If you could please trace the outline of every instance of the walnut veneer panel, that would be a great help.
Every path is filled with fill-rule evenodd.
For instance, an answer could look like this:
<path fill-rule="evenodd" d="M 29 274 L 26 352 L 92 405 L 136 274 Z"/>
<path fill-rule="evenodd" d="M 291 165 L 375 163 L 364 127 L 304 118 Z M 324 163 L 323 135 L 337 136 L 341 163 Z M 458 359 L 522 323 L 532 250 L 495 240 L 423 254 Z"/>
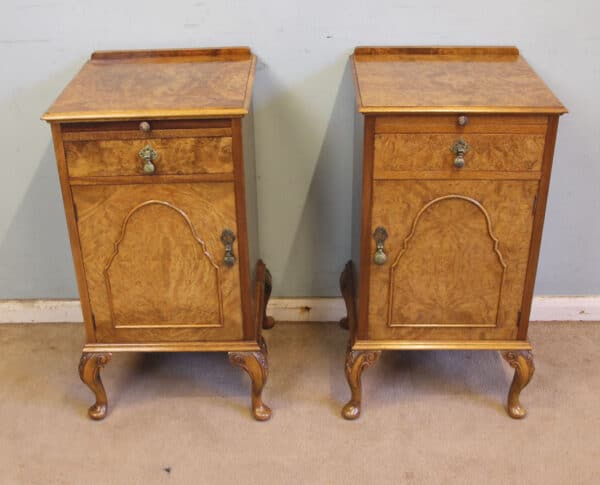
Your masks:
<path fill-rule="evenodd" d="M 538 181 L 374 181 L 371 234 L 377 226 L 385 226 L 389 235 L 385 243 L 388 262 L 383 266 L 374 265 L 371 257 L 368 325 L 370 339 L 416 339 L 420 340 L 467 339 L 515 339 L 517 330 L 517 323 L 525 281 L 532 227 L 534 198 L 538 188 Z M 375 243 L 372 238 L 371 255 L 375 253 Z"/>
<path fill-rule="evenodd" d="M 199 49 L 103 53 L 95 53 L 49 109 L 43 117 L 49 121 L 72 121 L 108 119 L 206 117 L 241 116 L 247 113 L 256 59 L 247 48 L 228 49 Z"/>
<path fill-rule="evenodd" d="M 231 173 L 233 169 L 231 137 L 205 137 L 198 137 L 136 139 L 128 140 L 116 139 L 77 141 L 69 141 L 64 143 L 69 176 L 74 177 L 143 175 L 143 161 L 138 154 L 147 144 L 157 152 L 158 157 L 154 162 L 156 175 L 212 173 Z"/>
<path fill-rule="evenodd" d="M 417 48 L 356 48 L 353 60 L 357 91 L 357 101 L 361 112 L 368 113 L 393 112 L 436 112 L 451 111 L 472 112 L 482 111 L 499 112 L 530 112 L 563 113 L 565 108 L 519 54 L 517 48 Z"/>
<path fill-rule="evenodd" d="M 459 136 L 452 134 L 388 134 L 375 136 L 374 178 L 385 177 L 386 171 L 436 171 L 459 175 L 474 171 L 531 171 L 540 173 L 545 139 L 545 135 L 499 134 L 472 134 Z M 465 157 L 465 166 L 457 170 L 453 164 L 456 155 L 451 151 L 452 144 L 460 138 L 471 146 Z"/>
<path fill-rule="evenodd" d="M 220 239 L 222 231 L 228 228 L 237 233 L 233 183 L 218 183 L 79 186 L 71 187 L 78 212 L 78 228 L 92 311 L 95 316 L 97 342 L 216 340 L 241 339 L 243 335 L 241 307 L 239 263 L 230 268 L 223 265 L 224 246 Z M 234 254 L 238 254 L 237 240 L 234 244 Z"/>

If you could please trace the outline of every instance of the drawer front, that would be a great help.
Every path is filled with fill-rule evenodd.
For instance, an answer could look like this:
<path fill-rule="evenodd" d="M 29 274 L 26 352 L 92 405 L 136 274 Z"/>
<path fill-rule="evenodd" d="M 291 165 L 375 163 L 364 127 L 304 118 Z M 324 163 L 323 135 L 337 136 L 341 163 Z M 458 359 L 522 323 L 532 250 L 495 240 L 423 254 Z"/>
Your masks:
<path fill-rule="evenodd" d="M 543 115 L 473 114 L 466 115 L 454 114 L 443 115 L 439 114 L 432 114 L 426 115 L 415 114 L 411 115 L 394 115 L 378 116 L 375 121 L 375 134 L 396 133 L 444 133 L 460 135 L 465 134 L 487 133 L 508 134 L 545 134 L 548 121 L 547 117 Z"/>
<path fill-rule="evenodd" d="M 78 214 L 78 227 L 85 273 L 98 342 L 134 342 L 222 340 L 239 339 L 243 337 L 239 266 L 237 261 L 231 266 L 224 264 L 225 246 L 220 237 L 226 228 L 237 234 L 233 182 L 214 183 L 198 183 L 71 186 Z M 231 248 L 235 257 L 239 254 L 236 240 Z"/>
<path fill-rule="evenodd" d="M 404 171 L 408 172 L 433 171 L 450 175 L 478 171 L 492 171 L 505 172 L 524 171 L 541 173 L 545 136 L 541 135 L 503 134 L 471 134 L 467 135 L 439 134 L 387 134 L 375 136 L 374 177 L 384 177 L 389 172 Z M 461 140 L 466 150 L 462 155 L 462 166 L 458 161 Z"/>
<path fill-rule="evenodd" d="M 517 334 L 517 324 L 525 282 L 532 228 L 534 202 L 538 188 L 538 181 L 518 180 L 476 181 L 471 180 L 432 180 L 428 181 L 373 181 L 372 234 L 380 227 L 385 229 L 387 236 L 378 249 L 376 238 L 371 237 L 368 332 L 371 339 L 415 339 L 419 340 L 472 339 L 515 339 Z"/>
<path fill-rule="evenodd" d="M 131 176 L 149 174 L 145 171 L 146 161 L 139 152 L 146 147 L 150 147 L 152 151 L 152 174 L 161 175 L 181 175 L 211 173 L 233 173 L 232 146 L 232 138 L 228 136 L 191 136 L 169 137 L 154 136 L 150 138 L 110 139 L 111 133 L 107 133 L 105 139 L 64 141 L 64 145 L 69 177 Z"/>

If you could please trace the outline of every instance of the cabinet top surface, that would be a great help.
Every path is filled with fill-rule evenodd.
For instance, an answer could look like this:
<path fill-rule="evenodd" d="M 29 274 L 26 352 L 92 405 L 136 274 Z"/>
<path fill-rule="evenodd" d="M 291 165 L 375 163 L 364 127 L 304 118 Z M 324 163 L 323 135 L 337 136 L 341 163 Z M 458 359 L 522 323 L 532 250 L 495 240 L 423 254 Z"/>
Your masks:
<path fill-rule="evenodd" d="M 516 47 L 357 47 L 352 58 L 355 80 L 358 109 L 363 113 L 476 112 L 512 113 L 566 113 L 566 109 L 520 55 Z"/>
<path fill-rule="evenodd" d="M 238 117 L 246 114 L 249 107 L 256 59 L 248 47 L 233 48 L 155 50 L 143 51 L 117 51 L 95 52 L 43 116 L 46 121 L 76 121 L 119 120 L 147 118 L 183 118 Z"/>

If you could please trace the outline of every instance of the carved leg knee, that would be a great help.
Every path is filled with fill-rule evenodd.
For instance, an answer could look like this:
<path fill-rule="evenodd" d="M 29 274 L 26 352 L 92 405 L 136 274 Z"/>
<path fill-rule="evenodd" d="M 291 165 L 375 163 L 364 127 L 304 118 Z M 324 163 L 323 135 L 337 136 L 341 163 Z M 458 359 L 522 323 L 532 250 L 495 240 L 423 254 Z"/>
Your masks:
<path fill-rule="evenodd" d="M 508 395 L 508 405 L 507 407 L 508 413 L 512 418 L 519 419 L 524 418 L 527 412 L 524 406 L 522 406 L 519 400 L 520 393 L 529 383 L 535 371 L 532 352 L 528 351 L 510 351 L 502 354 L 504 358 L 515 370 L 514 377 Z"/>
<path fill-rule="evenodd" d="M 381 351 L 353 351 L 349 348 L 346 354 L 345 370 L 346 376 L 351 392 L 351 398 L 342 410 L 342 416 L 347 419 L 352 420 L 356 419 L 360 416 L 362 395 L 361 376 L 363 371 L 375 364 L 381 355 Z"/>
<path fill-rule="evenodd" d="M 248 373 L 252 382 L 252 388 L 251 399 L 253 416 L 256 420 L 265 421 L 271 417 L 272 411 L 262 400 L 262 391 L 266 382 L 268 374 L 268 368 L 267 351 L 265 342 L 261 339 L 261 351 L 251 352 L 229 352 L 229 359 L 232 364 L 241 368 Z"/>
<path fill-rule="evenodd" d="M 110 360 L 113 354 L 109 353 L 93 353 L 83 352 L 79 364 L 79 374 L 81 379 L 92 391 L 95 395 L 96 400 L 95 404 L 90 407 L 88 411 L 89 416 L 93 419 L 100 420 L 106 416 L 107 410 L 107 397 L 100 375 L 100 369 L 104 367 Z"/>

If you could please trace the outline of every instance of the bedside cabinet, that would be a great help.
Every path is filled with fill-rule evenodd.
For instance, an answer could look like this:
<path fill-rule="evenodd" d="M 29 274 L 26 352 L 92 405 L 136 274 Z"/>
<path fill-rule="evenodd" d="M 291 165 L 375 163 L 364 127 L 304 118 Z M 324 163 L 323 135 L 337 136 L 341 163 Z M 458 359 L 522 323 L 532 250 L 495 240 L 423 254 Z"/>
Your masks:
<path fill-rule="evenodd" d="M 103 419 L 107 411 L 107 398 L 99 372 L 110 360 L 113 352 L 170 352 L 227 351 L 231 362 L 248 372 L 252 381 L 252 408 L 255 419 L 268 420 L 272 411 L 262 402 L 261 395 L 267 376 L 267 351 L 260 328 L 271 324 L 264 314 L 271 287 L 269 271 L 258 258 L 257 219 L 252 118 L 249 109 L 256 60 L 248 48 L 95 52 L 43 117 L 51 126 L 87 338 L 79 367 L 80 377 L 95 394 L 96 402 L 89 410 L 90 418 Z"/>
<path fill-rule="evenodd" d="M 345 369 L 352 396 L 341 413 L 349 420 L 359 417 L 361 409 L 361 373 L 376 362 L 383 350 L 461 349 L 499 350 L 516 372 L 508 396 L 508 414 L 515 419 L 526 416 L 518 397 L 533 375 L 534 366 L 527 332 L 559 114 L 567 111 L 513 47 L 470 48 L 358 47 L 352 57 L 358 109 L 356 116 L 352 256 L 341 277 L 341 287 L 349 315 L 341 322 L 351 330 Z"/>

